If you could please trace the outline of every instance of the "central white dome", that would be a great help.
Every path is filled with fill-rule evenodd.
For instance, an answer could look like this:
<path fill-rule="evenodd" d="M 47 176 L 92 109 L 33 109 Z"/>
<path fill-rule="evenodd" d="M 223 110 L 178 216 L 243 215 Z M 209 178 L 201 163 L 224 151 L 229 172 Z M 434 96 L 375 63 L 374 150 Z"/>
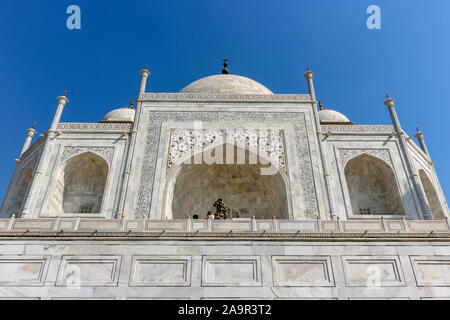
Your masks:
<path fill-rule="evenodd" d="M 180 91 L 180 93 L 211 93 L 234 94 L 273 94 L 268 88 L 253 80 L 245 77 L 234 75 L 223 74 L 219 75 L 215 75 L 206 77 L 198 80 L 190 84 Z"/>

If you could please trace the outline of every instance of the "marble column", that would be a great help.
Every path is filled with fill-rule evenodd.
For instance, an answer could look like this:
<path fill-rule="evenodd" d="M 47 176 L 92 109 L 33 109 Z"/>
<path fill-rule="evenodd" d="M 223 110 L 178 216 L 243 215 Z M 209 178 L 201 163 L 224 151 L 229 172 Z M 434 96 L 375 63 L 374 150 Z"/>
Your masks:
<path fill-rule="evenodd" d="M 136 137 L 141 111 L 141 106 L 142 104 L 141 99 L 144 93 L 145 93 L 147 80 L 150 75 L 150 73 L 148 69 L 146 65 L 145 69 L 141 70 L 141 80 L 136 107 L 135 116 L 130 137 L 127 151 L 127 155 L 124 174 L 123 177 L 123 181 L 121 190 L 118 210 L 116 218 L 127 217 L 128 219 L 132 219 L 135 217 L 130 213 L 124 213 L 124 209 L 125 205 L 128 186 L 130 173 L 132 162 L 132 158 L 134 151 L 136 141 Z"/>
<path fill-rule="evenodd" d="M 36 134 L 35 128 L 35 124 L 32 126 L 33 127 L 26 130 L 27 134 L 25 141 L 25 142 L 21 151 L 19 158 L 28 150 L 31 144 L 33 138 Z"/>
<path fill-rule="evenodd" d="M 330 179 L 330 172 L 327 159 L 326 149 L 324 145 L 326 143 L 322 140 L 322 136 L 320 123 L 314 86 L 313 79 L 314 73 L 307 67 L 307 71 L 304 75 L 307 81 L 308 85 L 308 90 L 310 95 L 313 102 L 313 114 L 317 130 L 317 134 L 320 154 L 322 166 L 324 174 L 324 179 L 326 187 L 328 203 L 329 208 L 330 212 L 330 217 L 332 220 L 337 217 L 335 207 L 334 197 Z"/>
<path fill-rule="evenodd" d="M 420 131 L 418 127 L 416 127 L 417 131 L 417 133 L 415 135 L 419 143 L 422 150 L 429 156 L 431 156 L 430 155 L 427 148 L 424 138 L 424 132 Z"/>
<path fill-rule="evenodd" d="M 404 132 L 401 127 L 395 108 L 395 100 L 386 95 L 387 98 L 384 103 L 388 108 L 394 128 L 394 129 L 398 136 L 401 150 L 404 156 L 409 176 L 411 180 L 414 190 L 416 194 L 418 203 L 421 210 L 422 219 L 428 220 L 432 220 L 432 214 L 426 199 L 424 191 L 421 184 L 417 169 L 414 165 L 410 154 L 408 150 L 407 143 Z"/>
<path fill-rule="evenodd" d="M 66 91 L 63 95 L 58 97 L 58 105 L 51 125 L 46 136 L 46 140 L 43 149 L 42 154 L 39 160 L 36 171 L 34 174 L 30 189 L 26 199 L 25 200 L 25 204 L 22 211 L 21 218 L 37 218 L 37 216 L 33 216 L 33 212 L 36 204 L 37 198 L 42 186 L 43 179 L 46 173 L 47 168 L 53 151 L 54 145 L 58 136 L 57 129 L 58 124 L 60 120 L 63 110 L 65 106 L 69 101 L 66 96 Z"/>

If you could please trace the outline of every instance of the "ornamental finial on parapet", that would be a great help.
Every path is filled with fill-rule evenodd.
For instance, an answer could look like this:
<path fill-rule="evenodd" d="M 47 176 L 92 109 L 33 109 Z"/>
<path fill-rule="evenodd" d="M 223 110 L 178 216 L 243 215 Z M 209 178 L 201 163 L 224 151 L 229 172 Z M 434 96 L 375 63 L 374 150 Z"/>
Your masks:
<path fill-rule="evenodd" d="M 129 107 L 130 109 L 134 109 L 134 106 L 133 108 L 134 104 L 134 100 L 132 98 L 130 101 Z"/>

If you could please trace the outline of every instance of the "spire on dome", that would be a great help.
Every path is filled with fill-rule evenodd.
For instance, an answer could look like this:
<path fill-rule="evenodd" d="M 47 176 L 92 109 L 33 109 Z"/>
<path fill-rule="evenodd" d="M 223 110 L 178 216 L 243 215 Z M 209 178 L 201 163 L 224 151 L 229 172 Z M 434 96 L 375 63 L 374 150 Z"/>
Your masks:
<path fill-rule="evenodd" d="M 227 57 L 225 57 L 224 60 L 224 65 L 223 63 L 224 69 L 222 70 L 222 74 L 229 74 L 228 66 Z"/>

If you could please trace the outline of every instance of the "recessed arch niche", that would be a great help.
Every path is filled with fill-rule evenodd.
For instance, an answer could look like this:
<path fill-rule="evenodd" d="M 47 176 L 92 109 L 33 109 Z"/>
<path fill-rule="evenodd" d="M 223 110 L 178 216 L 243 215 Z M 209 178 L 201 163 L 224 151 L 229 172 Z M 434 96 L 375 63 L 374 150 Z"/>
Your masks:
<path fill-rule="evenodd" d="M 359 215 L 403 215 L 405 213 L 398 186 L 392 168 L 384 161 L 368 154 L 362 154 L 348 161 L 345 167 L 344 171 L 353 213 Z"/>
<path fill-rule="evenodd" d="M 428 176 L 423 169 L 419 169 L 419 175 L 429 206 L 432 213 L 433 219 L 438 220 L 444 219 L 444 213 L 440 205 L 440 202 L 435 189 L 431 181 Z"/>
<path fill-rule="evenodd" d="M 20 216 L 20 211 L 23 206 L 25 198 L 28 192 L 29 187 L 33 172 L 32 168 L 27 168 L 22 174 L 19 179 L 14 189 L 13 195 L 9 205 L 6 211 L 6 216 L 9 217 L 13 215 Z"/>
<path fill-rule="evenodd" d="M 49 213 L 53 214 L 66 213 L 93 213 L 99 214 L 101 210 L 109 168 L 105 159 L 98 155 L 91 152 L 85 152 L 69 159 L 63 163 L 57 172 L 56 178 L 53 183 L 49 206 Z"/>
<path fill-rule="evenodd" d="M 258 160 L 257 152 L 226 143 L 208 147 L 203 150 L 196 151 L 192 157 L 180 160 L 171 170 L 167 176 L 164 197 L 163 218 L 174 219 L 183 219 L 189 216 L 197 215 L 203 219 L 209 210 L 215 212 L 213 204 L 217 199 L 221 198 L 233 212 L 233 217 L 248 218 L 254 216 L 258 219 L 270 219 L 274 216 L 279 219 L 289 219 L 289 209 L 287 193 L 288 187 L 288 179 L 285 172 L 276 164 L 265 158 Z M 203 160 L 207 154 L 221 160 L 208 164 Z"/>

